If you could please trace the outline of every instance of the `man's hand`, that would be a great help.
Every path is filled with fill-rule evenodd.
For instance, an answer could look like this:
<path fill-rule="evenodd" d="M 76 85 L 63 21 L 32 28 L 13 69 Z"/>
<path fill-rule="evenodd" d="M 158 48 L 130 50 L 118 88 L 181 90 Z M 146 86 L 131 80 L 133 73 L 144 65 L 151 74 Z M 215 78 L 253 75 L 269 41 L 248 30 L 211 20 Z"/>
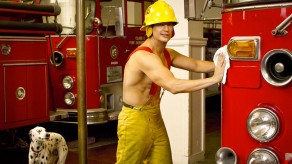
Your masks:
<path fill-rule="evenodd" d="M 218 61 L 216 67 L 215 65 L 214 75 L 211 77 L 213 78 L 219 83 L 221 82 L 224 74 L 224 70 L 226 65 L 225 56 L 224 54 L 220 54 L 218 57 Z"/>

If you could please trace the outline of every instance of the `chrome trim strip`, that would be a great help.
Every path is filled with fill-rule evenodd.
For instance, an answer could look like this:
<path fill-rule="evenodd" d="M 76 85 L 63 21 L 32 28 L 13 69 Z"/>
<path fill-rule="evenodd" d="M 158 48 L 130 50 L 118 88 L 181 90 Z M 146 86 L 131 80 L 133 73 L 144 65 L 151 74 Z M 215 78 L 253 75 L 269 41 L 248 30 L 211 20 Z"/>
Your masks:
<path fill-rule="evenodd" d="M 47 65 L 47 63 L 14 63 L 12 64 L 3 64 L 3 66 L 21 66 L 34 65 Z"/>
<path fill-rule="evenodd" d="M 32 42 L 36 41 L 45 42 L 46 40 L 46 38 L 44 37 L 36 37 L 20 36 L 0 36 L 0 41 L 28 41 Z"/>
<path fill-rule="evenodd" d="M 281 8 L 292 7 L 292 2 L 287 2 L 289 3 L 280 3 L 274 4 L 258 5 L 249 6 L 241 7 L 229 8 L 222 11 L 222 13 L 224 13 L 236 11 L 254 10 L 261 9 L 276 8 Z"/>
<path fill-rule="evenodd" d="M 13 62 L 14 63 L 18 62 L 33 63 L 38 63 L 42 62 L 42 63 L 46 61 L 45 59 L 35 60 L 30 60 L 32 59 L 28 60 L 16 60 L 11 59 L 7 60 L 0 60 L 0 63 L 9 63 L 7 62 L 12 63 Z"/>

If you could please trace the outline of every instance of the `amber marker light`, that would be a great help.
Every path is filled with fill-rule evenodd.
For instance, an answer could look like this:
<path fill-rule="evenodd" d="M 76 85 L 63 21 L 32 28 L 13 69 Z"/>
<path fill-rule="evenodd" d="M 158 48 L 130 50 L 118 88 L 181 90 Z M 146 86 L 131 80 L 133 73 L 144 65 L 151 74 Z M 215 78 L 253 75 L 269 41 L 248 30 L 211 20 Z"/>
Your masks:
<path fill-rule="evenodd" d="M 66 51 L 66 57 L 69 58 L 76 58 L 77 53 L 76 48 L 67 48 Z"/>
<path fill-rule="evenodd" d="M 260 37 L 232 37 L 229 42 L 227 48 L 229 55 L 231 60 L 259 60 L 260 54 L 260 49 L 259 51 L 260 43 Z"/>

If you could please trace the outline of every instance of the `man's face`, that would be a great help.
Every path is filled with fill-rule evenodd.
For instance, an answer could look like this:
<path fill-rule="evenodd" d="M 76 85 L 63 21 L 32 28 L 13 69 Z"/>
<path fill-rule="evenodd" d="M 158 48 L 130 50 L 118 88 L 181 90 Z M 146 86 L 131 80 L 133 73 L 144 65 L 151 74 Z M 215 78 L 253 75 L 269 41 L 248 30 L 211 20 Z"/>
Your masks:
<path fill-rule="evenodd" d="M 170 22 L 166 23 L 161 23 L 153 25 L 153 37 L 154 37 L 159 40 L 163 42 L 167 42 L 173 37 L 174 31 L 174 24 Z"/>

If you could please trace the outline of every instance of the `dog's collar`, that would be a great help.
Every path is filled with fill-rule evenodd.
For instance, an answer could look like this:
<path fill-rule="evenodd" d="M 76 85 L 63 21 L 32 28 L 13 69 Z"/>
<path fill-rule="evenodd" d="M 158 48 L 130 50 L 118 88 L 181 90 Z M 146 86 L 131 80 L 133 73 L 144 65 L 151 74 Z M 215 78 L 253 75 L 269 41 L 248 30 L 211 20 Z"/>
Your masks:
<path fill-rule="evenodd" d="M 38 151 L 34 150 L 33 146 L 31 150 L 33 151 L 33 152 L 35 156 L 39 156 L 37 155 L 44 149 L 42 149 Z"/>

